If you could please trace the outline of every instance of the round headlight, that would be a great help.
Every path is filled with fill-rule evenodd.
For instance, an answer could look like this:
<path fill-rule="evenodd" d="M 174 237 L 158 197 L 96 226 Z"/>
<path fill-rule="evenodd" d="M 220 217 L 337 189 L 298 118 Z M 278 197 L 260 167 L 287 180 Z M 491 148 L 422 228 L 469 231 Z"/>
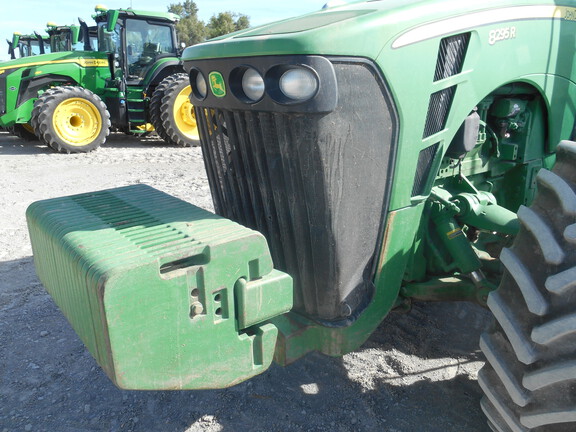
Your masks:
<path fill-rule="evenodd" d="M 312 98 L 316 93 L 318 89 L 318 81 L 315 75 L 311 70 L 302 68 L 293 68 L 295 69 L 290 69 L 283 73 L 279 81 L 279 85 L 280 89 L 284 95 L 293 100 L 302 101 Z"/>
<path fill-rule="evenodd" d="M 264 79 L 255 69 L 247 68 L 242 77 L 242 90 L 247 98 L 253 101 L 257 101 L 261 99 L 264 94 L 265 88 Z"/>
<path fill-rule="evenodd" d="M 197 71 L 195 82 L 195 94 L 199 99 L 203 99 L 206 97 L 207 93 L 207 83 L 205 79 L 201 73 Z"/>

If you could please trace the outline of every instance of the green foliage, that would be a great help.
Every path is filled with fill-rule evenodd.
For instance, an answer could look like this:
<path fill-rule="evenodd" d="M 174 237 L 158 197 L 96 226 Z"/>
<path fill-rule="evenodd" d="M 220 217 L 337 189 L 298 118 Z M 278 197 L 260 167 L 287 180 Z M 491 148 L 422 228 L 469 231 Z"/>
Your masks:
<path fill-rule="evenodd" d="M 184 0 L 182 3 L 169 4 L 168 11 L 179 15 L 181 19 L 176 26 L 177 34 L 180 42 L 184 42 L 188 46 L 193 45 L 201 42 L 205 40 L 250 27 L 249 17 L 245 15 L 231 12 L 221 12 L 212 16 L 208 24 L 206 24 L 198 18 L 198 8 L 196 4 L 193 0 Z"/>
<path fill-rule="evenodd" d="M 176 31 L 180 42 L 184 42 L 186 46 L 194 45 L 205 40 L 205 24 L 197 17 L 198 8 L 193 0 L 186 0 L 182 3 L 169 4 L 168 11 L 179 15 L 181 19 L 176 25 Z"/>
<path fill-rule="evenodd" d="M 206 34 L 208 38 L 213 38 L 230 33 L 250 27 L 249 26 L 249 17 L 245 15 L 233 13 L 228 11 L 229 12 L 221 12 L 217 15 L 213 15 L 206 27 Z"/>

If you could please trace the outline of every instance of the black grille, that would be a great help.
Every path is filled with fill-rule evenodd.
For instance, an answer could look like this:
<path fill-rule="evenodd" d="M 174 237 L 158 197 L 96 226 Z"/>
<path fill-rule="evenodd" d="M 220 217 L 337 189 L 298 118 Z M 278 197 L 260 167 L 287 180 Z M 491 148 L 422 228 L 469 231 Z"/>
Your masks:
<path fill-rule="evenodd" d="M 441 39 L 438 55 L 436 68 L 434 78 L 434 82 L 457 74 L 461 72 L 470 37 L 470 32 L 448 37 Z"/>
<path fill-rule="evenodd" d="M 296 310 L 315 319 L 335 321 L 345 318 L 367 301 L 371 292 L 375 255 L 387 198 L 389 170 L 393 167 L 391 153 L 396 134 L 394 113 L 388 96 L 374 69 L 363 63 L 334 62 L 338 84 L 338 106 L 331 114 L 293 114 L 273 112 L 242 111 L 196 107 L 204 157 L 216 211 L 220 214 L 259 231 L 266 236 L 276 268 L 286 271 L 294 278 Z"/>
<path fill-rule="evenodd" d="M 428 109 L 423 138 L 426 138 L 444 129 L 446 124 L 447 117 L 454 97 L 456 86 L 453 86 L 446 89 L 433 93 L 430 97 L 429 107 Z"/>
<path fill-rule="evenodd" d="M 434 165 L 435 157 L 439 146 L 438 142 L 420 151 L 418 161 L 416 173 L 412 192 L 412 196 L 424 195 L 426 186 L 428 182 L 432 168 Z"/>

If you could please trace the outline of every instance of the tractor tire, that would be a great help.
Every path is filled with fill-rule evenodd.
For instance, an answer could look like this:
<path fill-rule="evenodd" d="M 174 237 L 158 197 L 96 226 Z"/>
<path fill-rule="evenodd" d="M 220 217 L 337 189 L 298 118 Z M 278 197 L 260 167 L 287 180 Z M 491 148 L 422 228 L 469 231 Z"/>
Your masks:
<path fill-rule="evenodd" d="M 8 131 L 12 134 L 18 137 L 27 141 L 37 141 L 38 137 L 35 133 L 33 127 L 29 124 L 16 124 L 8 128 Z"/>
<path fill-rule="evenodd" d="M 38 131 L 39 125 L 37 121 L 38 117 L 39 114 L 42 108 L 44 101 L 45 98 L 40 97 L 36 100 L 34 104 L 33 109 L 31 116 L 30 124 L 33 129 L 36 133 L 37 137 L 41 139 L 39 134 L 36 131 Z M 52 90 L 51 89 L 44 93 L 45 94 Z M 50 147 L 49 144 L 45 143 L 48 147 Z"/>
<path fill-rule="evenodd" d="M 58 152 L 75 153 L 92 151 L 104 143 L 110 132 L 110 115 L 100 97 L 85 88 L 72 86 L 62 86 L 49 89 L 38 98 L 33 108 L 32 124 L 41 140 L 50 147 Z"/>
<path fill-rule="evenodd" d="M 162 126 L 160 130 L 157 129 L 158 134 L 169 144 L 185 147 L 200 145 L 199 133 L 193 106 L 190 102 L 189 97 L 191 93 L 191 89 L 188 76 L 183 73 L 171 76 L 165 79 L 161 84 L 166 82 L 163 92 L 160 109 L 160 117 Z"/>
<path fill-rule="evenodd" d="M 162 80 L 152 93 L 152 97 L 150 101 L 149 110 L 149 114 L 150 122 L 153 126 L 156 132 L 162 139 L 166 140 L 166 132 L 163 125 L 161 117 L 161 112 L 162 100 L 164 96 L 166 90 L 175 79 L 175 75 L 171 75 Z"/>
<path fill-rule="evenodd" d="M 488 418 L 488 424 L 495 431 L 531 431 L 536 432 L 576 431 L 576 142 L 562 141 L 557 148 L 557 160 L 553 170 L 541 170 L 537 177 L 538 191 L 531 207 L 521 207 L 518 213 L 521 229 L 511 248 L 502 250 L 501 260 L 505 268 L 503 279 L 498 289 L 488 296 L 488 306 L 496 319 L 493 327 L 481 336 L 480 346 L 488 361 L 478 374 L 478 381 L 485 394 L 481 406 Z"/>

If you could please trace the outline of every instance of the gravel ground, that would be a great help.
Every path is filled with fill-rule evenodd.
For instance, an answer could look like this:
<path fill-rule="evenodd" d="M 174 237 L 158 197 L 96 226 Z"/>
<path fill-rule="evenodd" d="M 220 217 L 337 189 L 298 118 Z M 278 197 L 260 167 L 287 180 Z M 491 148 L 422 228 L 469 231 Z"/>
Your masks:
<path fill-rule="evenodd" d="M 106 146 L 89 154 L 69 155 L 60 154 L 0 132 L 0 218 L 5 221 L 0 229 L 0 432 L 24 431 L 75 432 L 102 431 L 292 431 L 485 432 L 489 430 L 479 406 L 481 394 L 475 377 L 483 362 L 477 344 L 479 335 L 489 321 L 487 312 L 476 306 L 461 303 L 445 304 L 417 304 L 409 314 L 390 314 L 360 350 L 340 358 L 312 354 L 285 368 L 273 366 L 264 374 L 229 389 L 207 391 L 149 392 L 122 391 L 116 388 L 99 368 L 44 289 L 35 274 L 24 214 L 27 206 L 36 200 L 138 183 L 144 183 L 210 210 L 212 205 L 200 150 L 168 147 L 156 139 L 141 140 L 117 134 L 111 136 Z"/>

